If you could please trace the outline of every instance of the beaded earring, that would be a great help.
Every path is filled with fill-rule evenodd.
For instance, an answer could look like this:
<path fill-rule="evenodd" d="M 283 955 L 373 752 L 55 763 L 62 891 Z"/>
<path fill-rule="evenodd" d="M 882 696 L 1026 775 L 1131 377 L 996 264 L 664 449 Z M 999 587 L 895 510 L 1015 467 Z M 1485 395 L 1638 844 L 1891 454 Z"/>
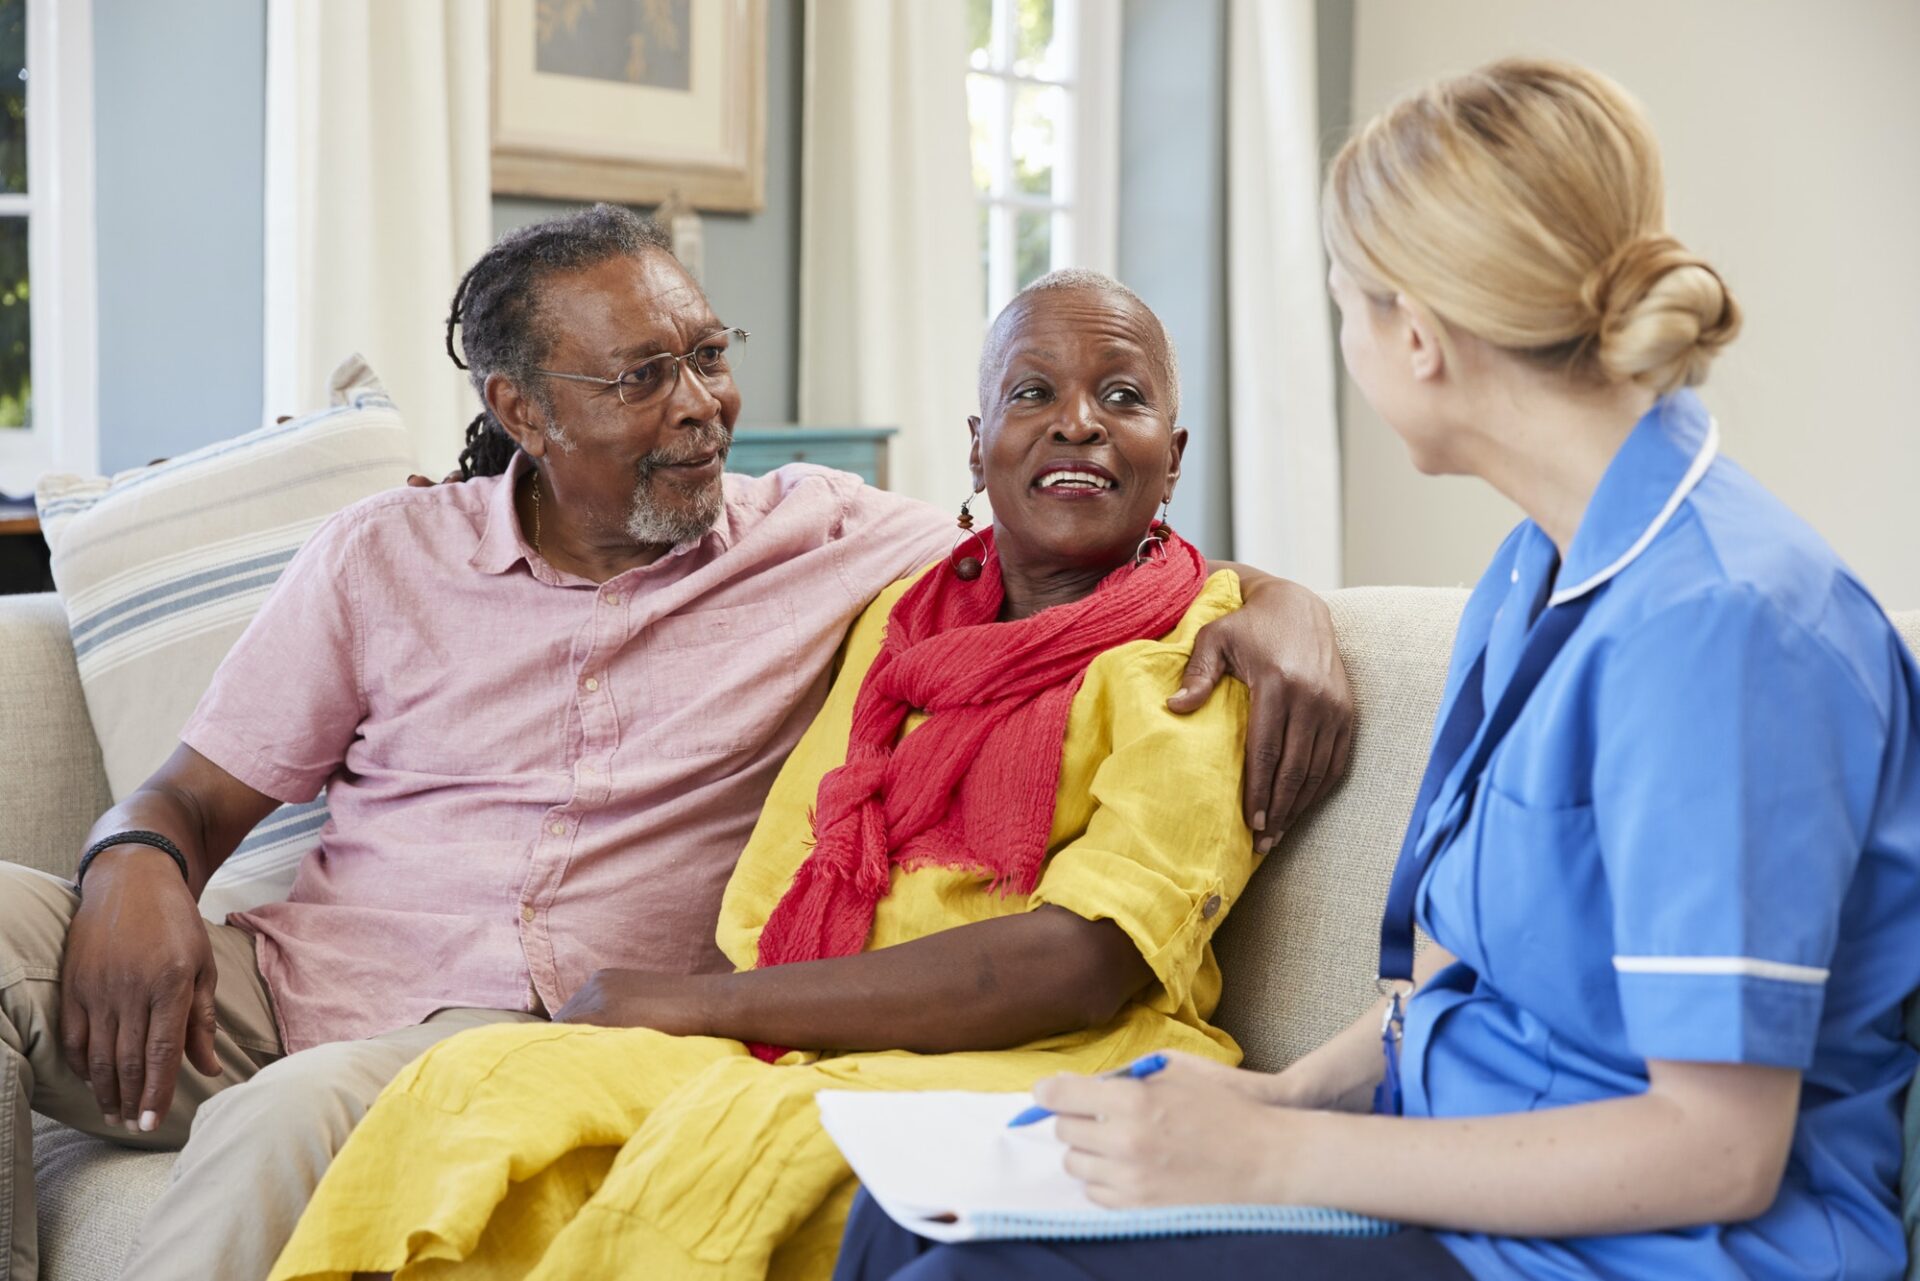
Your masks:
<path fill-rule="evenodd" d="M 962 531 L 955 541 L 950 557 L 956 576 L 963 581 L 972 582 L 979 578 L 988 550 L 983 538 L 973 529 L 973 518 L 970 509 L 972 494 L 962 503 L 957 520 L 958 528 Z M 978 545 L 979 556 L 959 554 L 969 540 Z"/>

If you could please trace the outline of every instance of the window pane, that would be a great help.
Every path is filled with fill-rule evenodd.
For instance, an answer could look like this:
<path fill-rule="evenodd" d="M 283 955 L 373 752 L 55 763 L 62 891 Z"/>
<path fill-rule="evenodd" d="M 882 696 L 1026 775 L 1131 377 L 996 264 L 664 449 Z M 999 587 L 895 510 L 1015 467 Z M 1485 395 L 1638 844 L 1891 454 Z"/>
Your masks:
<path fill-rule="evenodd" d="M 970 133 L 970 150 L 973 181 L 976 191 L 983 195 L 993 192 L 993 176 L 999 147 L 1005 95 L 1005 82 L 990 76 L 969 74 L 966 79 Z"/>
<path fill-rule="evenodd" d="M 30 426 L 30 344 L 28 263 L 28 226 L 25 217 L 0 218 L 0 429 Z"/>
<path fill-rule="evenodd" d="M 1055 78 L 1061 78 L 1060 51 L 1055 46 L 1054 0 L 1015 0 L 1015 69 L 1023 73 Z"/>
<path fill-rule="evenodd" d="M 992 36 L 992 16 L 993 0 L 966 0 L 969 43 L 970 52 L 969 65 L 977 69 L 985 69 L 991 66 Z"/>
<path fill-rule="evenodd" d="M 1063 130 L 1059 125 L 1065 106 L 1065 89 L 1021 86 L 1016 90 L 1012 126 L 1013 185 L 1017 192 L 1048 197 L 1053 193 L 1054 177 Z"/>
<path fill-rule="evenodd" d="M 1052 214 L 1046 211 L 1020 210 L 1016 216 L 1016 289 L 1022 289 L 1047 273 L 1051 268 L 1051 236 Z"/>
<path fill-rule="evenodd" d="M 27 191 L 25 96 L 26 92 L 25 44 L 27 0 L 0 0 L 0 190 L 15 193 Z"/>
<path fill-rule="evenodd" d="M 991 232 L 992 207 L 982 202 L 978 207 L 979 216 L 978 227 L 979 258 L 982 272 L 982 297 L 987 306 L 989 319 L 995 313 L 992 275 Z"/>

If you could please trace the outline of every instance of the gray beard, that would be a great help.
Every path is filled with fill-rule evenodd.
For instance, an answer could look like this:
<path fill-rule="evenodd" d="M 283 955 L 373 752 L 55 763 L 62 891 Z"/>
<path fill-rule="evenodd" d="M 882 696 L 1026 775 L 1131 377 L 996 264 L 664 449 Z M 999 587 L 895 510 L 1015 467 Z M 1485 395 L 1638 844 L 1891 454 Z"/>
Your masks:
<path fill-rule="evenodd" d="M 663 463 L 672 460 L 651 454 L 642 464 L 623 531 L 637 544 L 670 547 L 700 539 L 716 525 L 724 509 L 724 481 L 717 477 L 709 486 L 695 493 L 671 484 L 667 487 L 682 497 L 681 503 L 666 507 L 654 500 L 650 493 Z M 731 445 L 731 431 L 717 428 L 701 431 L 698 443 L 722 453 L 723 460 Z M 548 409 L 549 420 L 544 430 L 560 449 L 570 452 L 574 448 L 571 438 Z"/>
<path fill-rule="evenodd" d="M 685 503 L 668 506 L 655 502 L 650 492 L 655 473 L 651 471 L 644 475 L 636 487 L 624 531 L 637 543 L 646 545 L 675 546 L 700 539 L 716 525 L 723 511 L 724 499 L 724 481 L 718 478 L 697 493 L 687 494 Z"/>

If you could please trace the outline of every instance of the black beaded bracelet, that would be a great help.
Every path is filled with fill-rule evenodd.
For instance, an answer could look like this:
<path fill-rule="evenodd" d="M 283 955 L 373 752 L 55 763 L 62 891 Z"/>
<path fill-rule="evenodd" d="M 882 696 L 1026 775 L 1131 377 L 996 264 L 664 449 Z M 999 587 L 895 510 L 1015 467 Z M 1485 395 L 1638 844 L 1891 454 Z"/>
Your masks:
<path fill-rule="evenodd" d="M 74 881 L 75 892 L 80 892 L 83 880 L 92 861 L 102 852 L 119 845 L 136 844 L 151 847 L 168 855 L 178 867 L 183 878 L 190 884 L 191 877 L 187 861 L 183 853 L 170 839 L 159 833 L 147 830 L 133 830 L 116 833 L 93 844 L 84 852 L 78 864 Z"/>

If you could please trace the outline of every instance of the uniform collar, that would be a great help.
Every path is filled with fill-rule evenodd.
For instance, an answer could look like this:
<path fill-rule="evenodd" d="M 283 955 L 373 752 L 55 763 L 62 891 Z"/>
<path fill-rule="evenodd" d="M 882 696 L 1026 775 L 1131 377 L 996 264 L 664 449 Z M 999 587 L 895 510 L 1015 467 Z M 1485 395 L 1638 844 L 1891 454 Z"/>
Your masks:
<path fill-rule="evenodd" d="M 489 501 L 486 522 L 477 550 L 468 562 L 476 569 L 487 574 L 502 574 L 524 561 L 532 570 L 538 564 L 549 574 L 555 573 L 527 542 L 518 518 L 514 497 L 519 484 L 532 464 L 524 453 L 516 450 Z M 721 517 L 702 538 L 677 545 L 653 564 L 658 565 L 690 553 L 696 549 L 710 545 L 717 551 L 725 551 L 732 540 L 732 494 L 726 491 Z"/>
<path fill-rule="evenodd" d="M 1650 546 L 1708 470 L 1718 452 L 1719 429 L 1694 392 L 1682 390 L 1659 400 L 1635 426 L 1605 472 L 1583 516 L 1557 580 L 1565 584 L 1549 597 L 1548 606 L 1562 605 L 1593 591 L 1620 573 Z"/>

